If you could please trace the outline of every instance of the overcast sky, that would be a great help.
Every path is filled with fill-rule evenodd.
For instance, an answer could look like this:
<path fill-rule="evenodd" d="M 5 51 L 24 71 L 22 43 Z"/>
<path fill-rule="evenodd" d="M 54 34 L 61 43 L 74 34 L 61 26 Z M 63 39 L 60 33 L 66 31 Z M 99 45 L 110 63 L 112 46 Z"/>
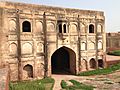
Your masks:
<path fill-rule="evenodd" d="M 36 4 L 48 5 L 53 6 L 66 7 L 71 8 L 86 9 L 95 10 L 99 10 L 104 11 L 106 20 L 106 32 L 115 32 L 120 31 L 120 0 L 6 0 L 9 1 L 22 2 Z"/>

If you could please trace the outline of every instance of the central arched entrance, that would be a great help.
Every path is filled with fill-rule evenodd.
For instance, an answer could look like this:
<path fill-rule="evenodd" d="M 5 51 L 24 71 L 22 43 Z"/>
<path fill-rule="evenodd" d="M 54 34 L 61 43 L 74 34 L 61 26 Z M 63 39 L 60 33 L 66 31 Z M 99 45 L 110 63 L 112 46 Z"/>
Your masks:
<path fill-rule="evenodd" d="M 53 54 L 51 58 L 51 68 L 52 66 L 51 70 L 52 68 L 52 73 L 57 74 L 69 74 L 67 73 L 71 74 L 69 73 L 74 74 L 76 73 L 76 56 L 75 52 L 71 49 L 66 47 L 62 47 L 58 49 L 53 53 Z"/>

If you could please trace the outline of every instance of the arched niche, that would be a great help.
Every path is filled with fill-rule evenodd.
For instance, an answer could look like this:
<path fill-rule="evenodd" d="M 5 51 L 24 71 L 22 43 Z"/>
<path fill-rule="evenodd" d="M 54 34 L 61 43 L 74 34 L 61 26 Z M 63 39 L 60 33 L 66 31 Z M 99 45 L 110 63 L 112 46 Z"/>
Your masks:
<path fill-rule="evenodd" d="M 38 44 L 37 42 L 37 53 L 40 53 L 44 51 L 44 47 L 43 43 L 39 42 Z"/>
<path fill-rule="evenodd" d="M 47 26 L 47 31 L 55 31 L 55 27 L 53 23 L 48 23 Z"/>
<path fill-rule="evenodd" d="M 32 78 L 33 78 L 33 66 L 28 64 L 24 66 L 23 69 L 23 73 L 24 71 L 23 75 L 25 79 Z"/>
<path fill-rule="evenodd" d="M 75 24 L 70 24 L 70 30 L 69 30 L 71 34 L 76 33 L 77 33 L 77 25 Z"/>
<path fill-rule="evenodd" d="M 10 51 L 10 54 L 15 55 L 17 54 L 17 44 L 15 43 L 11 43 L 9 47 Z"/>
<path fill-rule="evenodd" d="M 90 59 L 89 63 L 90 65 L 91 70 L 92 69 L 96 69 L 96 62 L 94 58 L 92 58 L 93 59 Z"/>
<path fill-rule="evenodd" d="M 43 26 L 42 22 L 38 21 L 36 23 L 36 28 L 35 32 L 43 32 Z"/>
<path fill-rule="evenodd" d="M 9 30 L 11 31 L 15 31 L 16 29 L 16 21 L 14 20 L 10 20 L 9 23 Z"/>
<path fill-rule="evenodd" d="M 95 50 L 95 43 L 93 42 L 89 42 L 88 46 L 90 50 Z"/>
<path fill-rule="evenodd" d="M 22 54 L 32 54 L 32 44 L 27 42 L 28 43 L 24 43 L 22 46 Z"/>
<path fill-rule="evenodd" d="M 102 33 L 102 25 L 98 24 L 97 27 L 97 29 L 98 33 Z"/>

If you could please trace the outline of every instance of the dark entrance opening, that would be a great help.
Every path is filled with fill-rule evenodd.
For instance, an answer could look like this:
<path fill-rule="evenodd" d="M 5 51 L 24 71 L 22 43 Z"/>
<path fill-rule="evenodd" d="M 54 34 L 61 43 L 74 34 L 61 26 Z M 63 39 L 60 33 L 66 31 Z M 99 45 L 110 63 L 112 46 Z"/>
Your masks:
<path fill-rule="evenodd" d="M 50 71 L 54 74 L 76 74 L 76 56 L 75 52 L 71 49 L 67 47 L 64 46 L 60 48 L 55 51 L 51 57 L 51 70 L 53 71 Z"/>
<path fill-rule="evenodd" d="M 103 68 L 104 64 L 103 66 L 103 61 L 104 60 L 100 59 L 98 61 L 98 66 L 99 68 Z"/>
<path fill-rule="evenodd" d="M 69 53 L 65 48 L 62 48 L 58 49 L 56 52 L 55 50 L 55 54 L 54 52 L 51 59 L 53 60 L 51 61 L 52 67 L 52 73 L 56 73 L 54 74 L 61 73 L 69 73 L 70 71 L 70 58 Z"/>
<path fill-rule="evenodd" d="M 92 69 L 96 69 L 96 62 L 94 58 L 93 57 L 90 61 L 90 68 Z"/>

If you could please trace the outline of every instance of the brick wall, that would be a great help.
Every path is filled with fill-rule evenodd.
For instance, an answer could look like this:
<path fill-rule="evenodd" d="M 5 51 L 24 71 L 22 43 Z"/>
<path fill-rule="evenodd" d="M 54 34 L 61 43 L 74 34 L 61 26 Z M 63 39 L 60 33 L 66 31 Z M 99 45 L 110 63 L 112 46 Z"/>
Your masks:
<path fill-rule="evenodd" d="M 0 90 L 9 90 L 9 73 L 7 68 L 4 68 L 0 69 Z"/>

